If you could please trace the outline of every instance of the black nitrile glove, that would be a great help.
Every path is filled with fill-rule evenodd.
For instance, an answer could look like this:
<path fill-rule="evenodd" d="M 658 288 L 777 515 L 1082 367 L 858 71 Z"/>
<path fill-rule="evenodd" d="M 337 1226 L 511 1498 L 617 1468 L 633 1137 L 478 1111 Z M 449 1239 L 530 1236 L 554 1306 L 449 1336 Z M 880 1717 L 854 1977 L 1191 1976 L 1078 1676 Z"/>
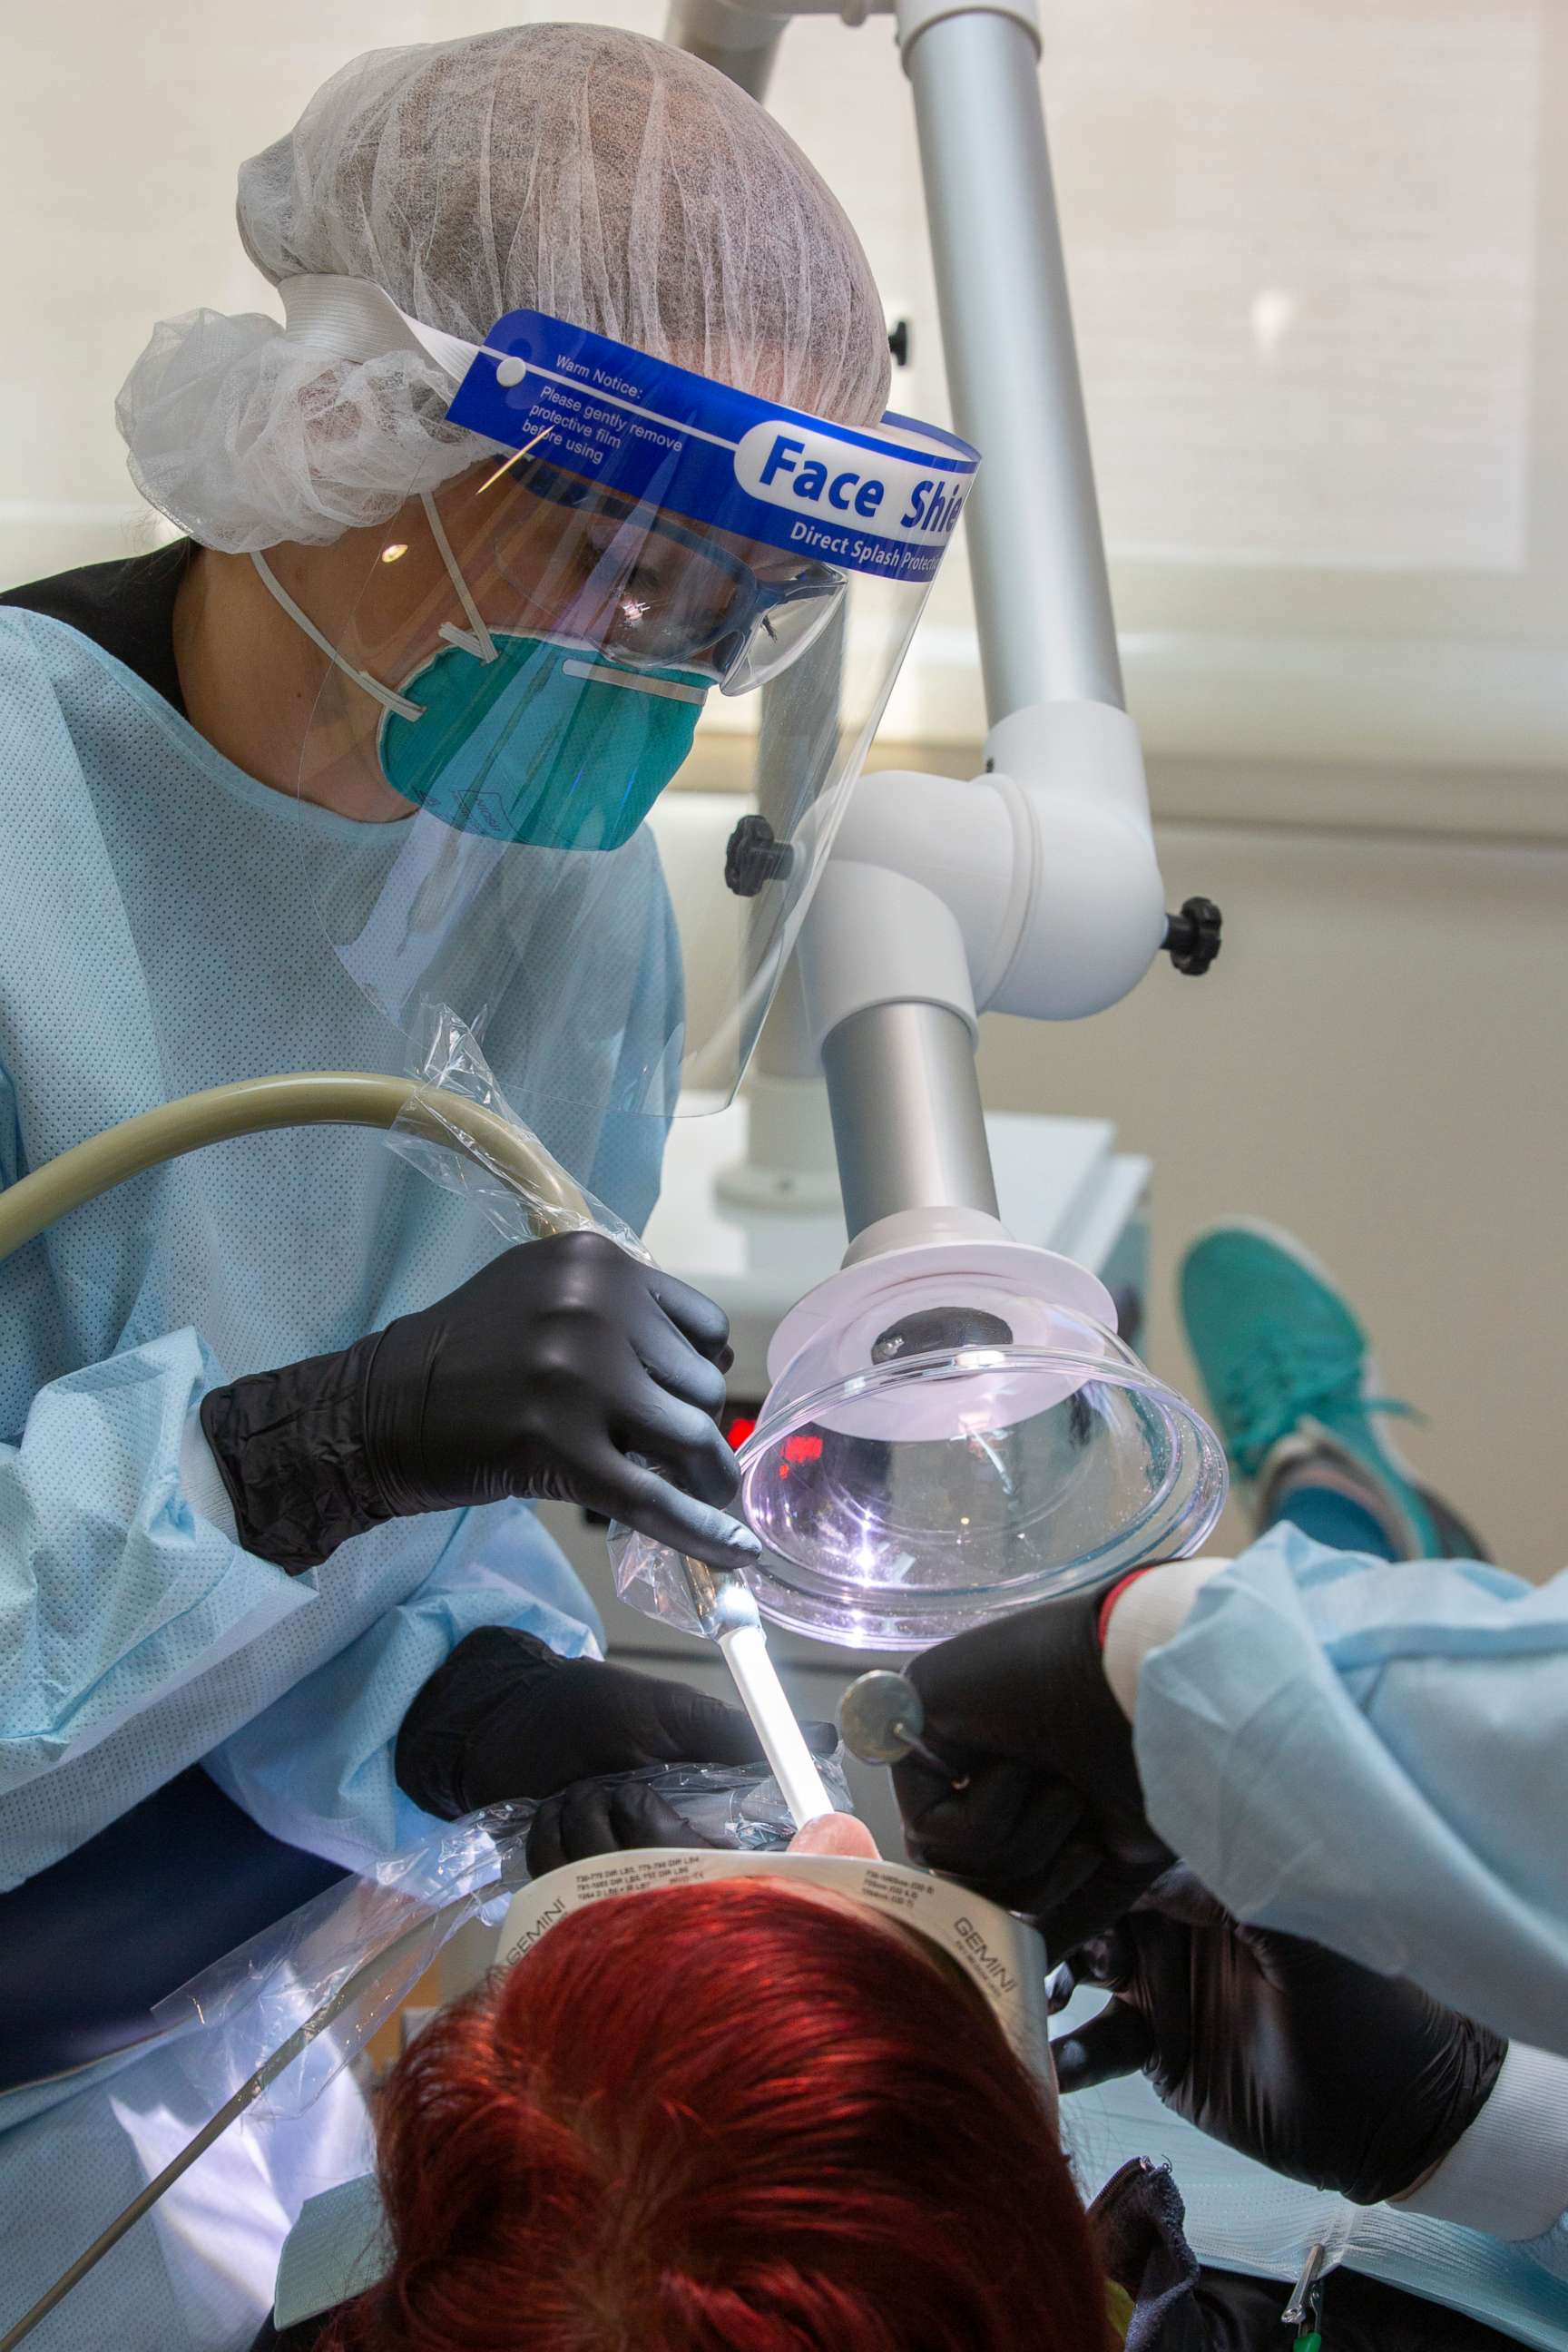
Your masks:
<path fill-rule="evenodd" d="M 717 1843 L 694 1830 L 663 1796 L 638 1775 L 610 1775 L 576 1783 L 542 1802 L 529 1830 L 526 1857 L 530 1874 L 537 1879 L 556 1868 L 601 1854 L 641 1848 L 717 1848 Z"/>
<path fill-rule="evenodd" d="M 659 1764 L 742 1765 L 762 1761 L 763 1751 L 745 1712 L 678 1682 L 590 1659 L 564 1660 L 534 1636 L 517 1629 L 488 1625 L 467 1635 L 416 1696 L 400 1727 L 395 1752 L 395 1776 L 404 1792 L 425 1811 L 450 1820 L 488 1804 L 512 1799 L 549 1799 L 578 1783 Z M 800 1727 L 816 1754 L 832 1755 L 838 1737 L 832 1725 L 806 1722 Z"/>
<path fill-rule="evenodd" d="M 725 1315 L 697 1290 L 639 1262 L 604 1235 L 584 1232 L 512 1247 L 448 1297 L 340 1351 L 241 1380 L 206 1396 L 200 1419 L 234 1506 L 243 1548 L 293 1572 L 319 1565 L 346 1538 L 389 1518 L 514 1498 L 574 1502 L 719 1567 L 742 1567 L 758 1558 L 760 1546 L 727 1512 L 739 1486 L 733 1456 L 717 1424 L 729 1359 Z"/>
<path fill-rule="evenodd" d="M 1133 1755 L 1131 1729 L 1104 1676 L 1097 1622 L 1114 1578 L 978 1627 L 922 1654 L 906 1669 L 924 1703 L 926 1743 L 969 1779 L 963 1790 L 915 1759 L 895 1767 L 894 1783 L 912 1856 L 1037 1921 L 1054 1957 L 1113 1924 L 1173 1859 L 1147 1822 Z"/>
<path fill-rule="evenodd" d="M 1508 2044 L 1404 1980 L 1383 1976 L 1306 1940 L 1239 1924 L 1181 1867 L 1163 1878 L 1115 1929 L 1082 1948 L 1051 1980 L 1054 2006 L 1079 1982 L 1110 1986 L 1116 1997 L 1091 2021 L 1052 2044 L 1062 2094 L 1142 2069 L 1170 2108 L 1226 2145 L 1284 2175 L 1367 2205 L 1408 2192 L 1444 2158 L 1491 2095 Z"/>

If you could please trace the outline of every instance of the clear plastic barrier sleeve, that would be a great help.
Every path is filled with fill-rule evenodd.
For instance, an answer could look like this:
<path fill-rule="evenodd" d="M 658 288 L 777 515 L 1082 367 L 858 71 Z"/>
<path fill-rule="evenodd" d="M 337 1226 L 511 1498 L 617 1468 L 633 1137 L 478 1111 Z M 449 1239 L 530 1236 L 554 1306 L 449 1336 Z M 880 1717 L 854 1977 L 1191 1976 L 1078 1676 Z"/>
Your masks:
<path fill-rule="evenodd" d="M 307 2109 L 402 2003 L 452 1937 L 473 1919 L 497 1925 L 516 1892 L 528 1883 L 527 1839 L 538 1805 L 521 1801 L 488 1808 L 437 1832 L 386 1862 L 374 1877 L 349 1877 L 230 1953 L 158 2004 L 153 2013 L 162 2032 L 181 2037 L 183 2062 L 215 2109 L 252 2076 L 274 2051 L 321 2012 L 361 1971 L 364 1983 L 326 2028 L 313 2035 L 252 2110 L 259 2116 L 296 2116 Z M 696 1841 L 744 1852 L 780 1851 L 795 1830 L 783 1793 L 764 1767 L 655 1766 L 627 1777 L 651 1785 L 687 1822 Z M 840 1755 L 819 1767 L 837 1811 L 853 1811 Z"/>

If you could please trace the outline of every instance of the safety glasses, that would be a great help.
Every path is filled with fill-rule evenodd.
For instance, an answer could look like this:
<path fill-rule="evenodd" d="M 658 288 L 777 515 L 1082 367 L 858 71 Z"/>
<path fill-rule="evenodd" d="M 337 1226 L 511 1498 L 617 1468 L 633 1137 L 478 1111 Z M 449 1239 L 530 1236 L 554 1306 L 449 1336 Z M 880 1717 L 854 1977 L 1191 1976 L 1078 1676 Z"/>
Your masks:
<path fill-rule="evenodd" d="M 498 504 L 493 547 L 499 571 L 523 604 L 522 625 L 539 633 L 593 644 L 612 658 L 641 666 L 688 669 L 710 676 L 726 696 L 749 692 L 780 674 L 818 637 L 844 596 L 847 576 L 832 566 L 782 551 L 760 550 L 761 564 L 644 503 L 537 459 L 507 469 L 508 498 Z M 519 506 L 518 493 L 570 515 L 572 522 L 547 548 Z"/>

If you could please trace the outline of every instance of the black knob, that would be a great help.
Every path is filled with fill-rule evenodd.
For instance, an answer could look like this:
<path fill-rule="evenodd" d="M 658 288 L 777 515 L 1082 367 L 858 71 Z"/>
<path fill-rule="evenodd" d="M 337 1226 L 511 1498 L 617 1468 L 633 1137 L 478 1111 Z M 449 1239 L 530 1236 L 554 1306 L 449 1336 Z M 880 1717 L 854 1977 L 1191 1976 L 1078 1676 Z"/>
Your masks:
<path fill-rule="evenodd" d="M 733 894 L 748 898 L 756 896 L 767 882 L 785 878 L 793 868 L 794 852 L 791 843 L 777 841 L 769 820 L 756 813 L 741 817 L 730 837 L 726 849 L 725 883 Z"/>
<path fill-rule="evenodd" d="M 1184 901 L 1179 912 L 1169 917 L 1163 945 L 1178 972 L 1190 976 L 1201 976 L 1208 971 L 1221 952 L 1222 917 L 1220 908 L 1207 898 L 1194 897 Z"/>
<path fill-rule="evenodd" d="M 896 365 L 901 368 L 909 365 L 910 346 L 910 328 L 909 319 L 900 319 L 889 332 L 889 346 Z"/>

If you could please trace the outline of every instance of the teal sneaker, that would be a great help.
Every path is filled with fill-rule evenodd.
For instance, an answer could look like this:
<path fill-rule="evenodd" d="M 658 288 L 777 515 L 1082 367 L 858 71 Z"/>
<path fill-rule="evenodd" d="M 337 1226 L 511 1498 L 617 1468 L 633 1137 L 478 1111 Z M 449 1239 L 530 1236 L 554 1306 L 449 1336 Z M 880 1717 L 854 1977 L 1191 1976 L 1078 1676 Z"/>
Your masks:
<path fill-rule="evenodd" d="M 1179 1274 L 1179 1297 L 1188 1341 L 1238 1481 L 1247 1488 L 1259 1526 L 1291 1514 L 1288 1498 L 1307 1485 L 1368 1516 L 1384 1539 L 1351 1545 L 1397 1559 L 1485 1557 L 1473 1535 L 1448 1506 L 1419 1485 L 1391 1443 L 1386 1425 L 1390 1417 L 1412 1417 L 1410 1407 L 1380 1394 L 1365 1330 L 1330 1276 L 1292 1236 L 1261 1223 L 1238 1219 L 1209 1230 L 1189 1247 Z"/>

